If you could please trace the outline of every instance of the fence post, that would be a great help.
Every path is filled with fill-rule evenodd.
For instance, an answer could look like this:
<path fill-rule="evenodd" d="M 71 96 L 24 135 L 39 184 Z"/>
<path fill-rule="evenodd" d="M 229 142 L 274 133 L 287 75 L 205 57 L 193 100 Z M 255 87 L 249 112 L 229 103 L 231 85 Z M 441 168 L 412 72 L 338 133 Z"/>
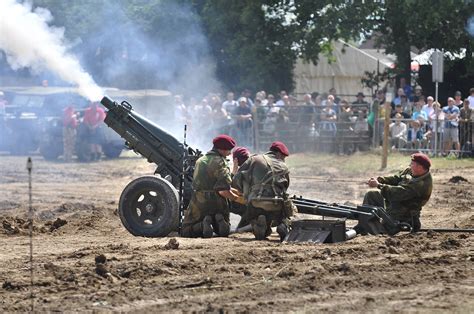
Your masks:
<path fill-rule="evenodd" d="M 389 130 L 390 118 L 391 106 L 389 102 L 384 103 L 385 111 L 385 115 L 383 143 L 383 147 L 382 160 L 381 169 L 385 169 L 387 166 L 388 152 Z"/>

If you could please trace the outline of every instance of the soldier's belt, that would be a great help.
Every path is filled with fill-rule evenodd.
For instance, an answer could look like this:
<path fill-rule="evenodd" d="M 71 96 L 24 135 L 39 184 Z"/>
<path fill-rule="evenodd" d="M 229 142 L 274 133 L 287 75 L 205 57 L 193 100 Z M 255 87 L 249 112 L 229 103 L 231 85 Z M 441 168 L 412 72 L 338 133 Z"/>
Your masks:
<path fill-rule="evenodd" d="M 281 211 L 283 208 L 284 203 L 284 199 L 280 197 L 258 197 L 258 198 L 251 199 L 250 204 L 255 207 L 260 208 L 266 211 Z"/>
<path fill-rule="evenodd" d="M 194 193 L 203 195 L 205 199 L 217 199 L 218 197 L 218 195 L 216 191 L 212 190 L 194 190 Z"/>

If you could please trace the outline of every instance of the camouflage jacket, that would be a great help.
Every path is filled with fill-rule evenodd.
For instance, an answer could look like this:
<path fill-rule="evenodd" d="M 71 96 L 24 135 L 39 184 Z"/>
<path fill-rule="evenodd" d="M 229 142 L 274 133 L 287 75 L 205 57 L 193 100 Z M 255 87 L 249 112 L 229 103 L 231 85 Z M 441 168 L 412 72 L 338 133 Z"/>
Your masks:
<path fill-rule="evenodd" d="M 268 198 L 277 197 L 286 198 L 286 192 L 289 186 L 290 181 L 289 176 L 289 171 L 284 161 L 277 159 L 274 152 L 268 152 L 262 155 L 256 155 L 250 156 L 248 160 L 239 168 L 239 170 L 233 178 L 232 185 L 243 193 L 245 199 L 249 202 L 260 197 Z"/>
<path fill-rule="evenodd" d="M 419 213 L 430 197 L 432 192 L 432 178 L 430 172 L 418 177 L 412 177 L 409 167 L 397 175 L 377 178 L 382 196 L 384 197 L 389 214 L 396 218 L 401 218 L 408 216 L 412 213 Z"/>
<path fill-rule="evenodd" d="M 229 190 L 232 181 L 231 177 L 231 173 L 226 159 L 215 150 L 211 150 L 197 160 L 193 176 L 193 182 L 192 186 L 194 191 L 210 192 L 214 191 Z"/>
<path fill-rule="evenodd" d="M 191 225 L 201 221 L 205 216 L 219 213 L 223 214 L 226 221 L 229 221 L 229 210 L 227 200 L 219 195 L 218 191 L 230 189 L 231 179 L 230 170 L 227 164 L 227 160 L 216 151 L 211 150 L 197 160 L 193 177 L 193 193 L 189 205 L 185 212 L 183 223 L 184 226 Z"/>

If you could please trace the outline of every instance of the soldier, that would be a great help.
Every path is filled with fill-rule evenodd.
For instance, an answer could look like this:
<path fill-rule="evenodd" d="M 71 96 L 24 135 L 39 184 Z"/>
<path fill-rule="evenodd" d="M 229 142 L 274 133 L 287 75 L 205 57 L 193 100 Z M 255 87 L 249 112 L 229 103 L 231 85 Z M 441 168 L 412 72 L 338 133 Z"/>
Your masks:
<path fill-rule="evenodd" d="M 233 138 L 227 135 L 220 135 L 213 139 L 213 148 L 203 156 L 197 160 L 195 170 L 193 176 L 193 194 L 185 215 L 183 223 L 182 236 L 187 237 L 196 237 L 211 238 L 214 232 L 220 236 L 227 237 L 230 231 L 229 212 L 229 205 L 227 199 L 235 201 L 238 197 L 231 189 L 231 173 L 227 163 L 226 157 L 230 155 L 232 150 L 235 146 L 235 142 Z"/>
<path fill-rule="evenodd" d="M 233 167 L 232 174 L 235 175 L 244 162 L 249 158 L 250 154 L 249 150 L 247 148 L 243 147 L 235 147 L 232 153 L 233 163 Z"/>
<path fill-rule="evenodd" d="M 241 228 L 249 224 L 249 221 L 246 215 L 247 207 L 245 201 L 241 195 L 240 191 L 237 190 L 233 184 L 233 191 L 237 194 L 239 194 L 239 199 L 231 203 L 231 212 L 241 216 L 241 219 L 237 227 L 237 229 Z M 239 169 L 249 157 L 250 153 L 248 149 L 244 147 L 235 147 L 232 153 L 233 162 L 233 166 L 232 175 L 235 176 Z"/>
<path fill-rule="evenodd" d="M 272 221 L 277 227 L 277 231 L 282 241 L 288 233 L 289 219 L 295 212 L 295 208 L 288 196 L 286 192 L 289 186 L 289 171 L 284 161 L 289 154 L 288 148 L 281 142 L 273 142 L 270 148 L 270 151 L 262 155 L 256 155 L 250 156 L 246 162 L 242 165 L 233 179 L 233 186 L 243 193 L 243 196 L 247 203 L 247 216 L 252 226 L 252 230 L 257 240 L 263 240 L 271 234 L 271 229 Z"/>
<path fill-rule="evenodd" d="M 72 105 L 67 107 L 64 111 L 63 118 L 63 156 L 65 162 L 71 162 L 73 156 L 76 139 L 76 130 L 79 122 L 73 106 Z"/>
<path fill-rule="evenodd" d="M 411 154 L 411 166 L 397 175 L 384 177 L 370 178 L 367 183 L 372 188 L 376 187 L 381 191 L 370 191 L 366 193 L 363 203 L 366 205 L 371 205 L 386 208 L 389 215 L 396 220 L 410 224 L 414 232 L 418 231 L 421 227 L 420 216 L 420 212 L 422 208 L 429 200 L 432 190 L 432 178 L 430 173 L 431 161 L 427 155 L 420 153 Z"/>
<path fill-rule="evenodd" d="M 83 124 L 87 127 L 88 133 L 87 141 L 90 146 L 91 156 L 91 160 L 100 160 L 102 153 L 102 148 L 101 144 L 103 140 L 103 135 L 102 131 L 101 126 L 106 116 L 104 109 L 100 107 L 98 102 L 92 102 L 88 108 L 84 111 Z"/>

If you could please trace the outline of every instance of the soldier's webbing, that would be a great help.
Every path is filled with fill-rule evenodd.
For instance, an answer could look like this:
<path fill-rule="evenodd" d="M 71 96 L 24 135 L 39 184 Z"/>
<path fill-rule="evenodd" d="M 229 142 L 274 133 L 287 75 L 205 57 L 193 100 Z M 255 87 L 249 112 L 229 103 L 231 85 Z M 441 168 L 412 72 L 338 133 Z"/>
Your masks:
<path fill-rule="evenodd" d="M 267 173 L 262 181 L 262 183 L 258 185 L 254 185 L 254 187 L 260 185 L 260 187 L 259 191 L 257 195 L 257 199 L 260 199 L 262 195 L 264 187 L 267 186 L 271 186 L 275 196 L 280 196 L 276 190 L 275 185 L 275 178 L 278 177 L 282 176 L 288 173 L 288 170 L 280 171 L 282 172 L 278 173 L 274 170 L 273 163 L 267 156 L 263 155 L 262 156 L 266 163 L 270 168 L 271 171 Z M 267 183 L 271 181 L 270 180 L 272 181 L 271 185 Z M 266 177 L 269 176 L 268 178 Z"/>

